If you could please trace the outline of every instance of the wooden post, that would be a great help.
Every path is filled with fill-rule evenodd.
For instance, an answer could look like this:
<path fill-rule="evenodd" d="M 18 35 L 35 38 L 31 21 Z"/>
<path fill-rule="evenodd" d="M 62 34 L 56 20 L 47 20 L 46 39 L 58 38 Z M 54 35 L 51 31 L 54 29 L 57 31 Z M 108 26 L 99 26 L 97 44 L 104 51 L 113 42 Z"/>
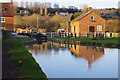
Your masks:
<path fill-rule="evenodd" d="M 92 35 L 93 37 L 93 41 L 94 39 L 94 34 Z"/>
<path fill-rule="evenodd" d="M 71 32 L 71 37 L 73 37 L 73 34 Z"/>
<path fill-rule="evenodd" d="M 110 33 L 110 37 L 112 37 L 112 33 Z"/>
<path fill-rule="evenodd" d="M 87 33 L 87 37 L 89 37 L 89 33 Z"/>
<path fill-rule="evenodd" d="M 103 41 L 104 39 L 104 32 L 103 34 Z"/>
<path fill-rule="evenodd" d="M 96 39 L 98 37 L 98 33 L 96 33 Z"/>
<path fill-rule="evenodd" d="M 75 34 L 75 39 L 76 37 L 76 32 Z"/>

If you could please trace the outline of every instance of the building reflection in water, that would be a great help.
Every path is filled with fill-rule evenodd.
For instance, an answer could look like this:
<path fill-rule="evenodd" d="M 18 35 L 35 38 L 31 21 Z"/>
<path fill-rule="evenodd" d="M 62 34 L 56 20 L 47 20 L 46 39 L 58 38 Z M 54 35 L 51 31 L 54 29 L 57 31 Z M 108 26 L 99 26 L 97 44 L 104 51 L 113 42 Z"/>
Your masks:
<path fill-rule="evenodd" d="M 68 49 L 72 52 L 71 53 L 73 56 L 83 58 L 88 61 L 88 66 L 90 69 L 91 64 L 104 55 L 104 48 L 100 47 L 86 46 L 77 45 L 73 44 L 68 44 L 56 43 L 48 41 L 46 42 L 41 43 L 43 44 L 37 44 L 31 45 L 27 47 L 31 53 L 34 53 L 35 55 L 40 54 L 46 53 L 44 54 L 49 55 L 52 49 L 54 49 L 54 51 L 59 51 L 60 49 L 65 50 L 66 48 L 70 48 Z M 55 54 L 58 52 L 53 53 Z M 46 51 L 50 50 L 49 51 L 49 52 Z"/>
<path fill-rule="evenodd" d="M 70 48 L 71 53 L 77 57 L 80 57 L 86 59 L 88 62 L 88 67 L 90 67 L 92 63 L 104 55 L 104 48 L 99 47 L 85 46 L 75 45 L 71 45 Z"/>

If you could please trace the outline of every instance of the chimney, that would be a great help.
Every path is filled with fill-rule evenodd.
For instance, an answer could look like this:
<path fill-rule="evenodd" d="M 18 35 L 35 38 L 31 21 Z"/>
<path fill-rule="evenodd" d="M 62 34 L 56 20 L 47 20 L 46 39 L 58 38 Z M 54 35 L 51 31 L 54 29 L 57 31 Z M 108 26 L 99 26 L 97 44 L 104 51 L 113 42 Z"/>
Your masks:
<path fill-rule="evenodd" d="M 92 7 L 89 7 L 88 10 L 90 13 L 92 11 Z"/>
<path fill-rule="evenodd" d="M 13 5 L 13 0 L 10 0 L 10 5 L 14 6 Z"/>

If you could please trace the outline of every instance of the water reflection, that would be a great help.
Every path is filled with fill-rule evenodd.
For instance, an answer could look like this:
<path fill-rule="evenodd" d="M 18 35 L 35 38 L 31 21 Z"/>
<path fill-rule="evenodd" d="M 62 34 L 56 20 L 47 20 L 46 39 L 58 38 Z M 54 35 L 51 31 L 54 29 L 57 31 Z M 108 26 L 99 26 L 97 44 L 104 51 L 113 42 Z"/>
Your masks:
<path fill-rule="evenodd" d="M 83 58 L 87 60 L 88 62 L 88 66 L 89 68 L 92 63 L 93 62 L 103 56 L 101 55 L 104 55 L 104 48 L 99 47 L 85 46 L 76 45 L 72 45 L 71 44 L 70 49 L 71 52 L 74 56 Z"/>
<path fill-rule="evenodd" d="M 117 65 L 117 49 L 106 49 L 102 47 L 86 46 L 82 46 L 79 44 L 71 44 L 57 43 L 49 41 L 45 42 L 39 42 L 39 44 L 35 44 L 29 45 L 26 46 L 29 51 L 33 56 L 38 63 L 40 65 L 47 76 L 49 78 L 111 78 L 117 78 L 117 70 L 118 72 Z M 105 73 L 104 70 L 107 70 Z M 115 59 L 112 59 L 113 58 Z"/>
<path fill-rule="evenodd" d="M 88 67 L 90 67 L 92 63 L 104 55 L 104 48 L 100 47 L 87 46 L 75 45 L 76 44 L 72 45 L 74 44 L 70 44 L 56 43 L 52 42 L 48 41 L 49 42 L 38 42 L 41 44 L 36 44 L 27 46 L 27 49 L 30 50 L 31 53 L 36 55 L 39 54 L 44 54 L 45 52 L 46 55 L 50 53 L 47 53 L 48 48 L 49 50 L 54 49 L 54 50 L 56 53 L 55 54 L 61 49 L 64 51 L 67 47 L 71 52 L 71 53 L 73 56 L 83 58 L 88 61 Z"/>

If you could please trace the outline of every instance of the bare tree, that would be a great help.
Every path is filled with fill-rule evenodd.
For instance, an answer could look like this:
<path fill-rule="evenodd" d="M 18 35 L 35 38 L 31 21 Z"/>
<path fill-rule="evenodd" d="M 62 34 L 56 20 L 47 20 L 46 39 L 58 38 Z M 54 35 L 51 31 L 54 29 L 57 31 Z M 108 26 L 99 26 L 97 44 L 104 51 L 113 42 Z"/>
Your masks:
<path fill-rule="evenodd" d="M 30 4 L 30 9 L 33 9 L 33 6 L 31 1 Z"/>
<path fill-rule="evenodd" d="M 22 0 L 20 5 L 22 5 L 19 7 L 24 7 L 24 3 L 23 0 Z"/>
<path fill-rule="evenodd" d="M 18 2 L 17 1 L 13 1 L 15 2 L 13 3 L 14 7 L 18 7 Z"/>
<path fill-rule="evenodd" d="M 49 1 L 47 4 L 47 8 L 51 8 L 51 3 Z"/>
<path fill-rule="evenodd" d="M 84 4 L 83 7 L 84 9 L 89 7 L 87 6 L 89 5 Z"/>
<path fill-rule="evenodd" d="M 55 3 L 53 6 L 54 6 L 54 8 L 58 9 L 59 7 L 59 5 Z"/>
<path fill-rule="evenodd" d="M 34 1 L 34 6 L 33 10 L 36 11 L 38 9 L 38 5 L 37 0 L 35 3 Z"/>
<path fill-rule="evenodd" d="M 83 12 L 87 12 L 88 10 L 88 5 L 85 4 L 81 7 L 83 8 L 82 11 Z"/>
<path fill-rule="evenodd" d="M 26 1 L 26 9 L 28 9 L 29 8 L 28 1 Z"/>

